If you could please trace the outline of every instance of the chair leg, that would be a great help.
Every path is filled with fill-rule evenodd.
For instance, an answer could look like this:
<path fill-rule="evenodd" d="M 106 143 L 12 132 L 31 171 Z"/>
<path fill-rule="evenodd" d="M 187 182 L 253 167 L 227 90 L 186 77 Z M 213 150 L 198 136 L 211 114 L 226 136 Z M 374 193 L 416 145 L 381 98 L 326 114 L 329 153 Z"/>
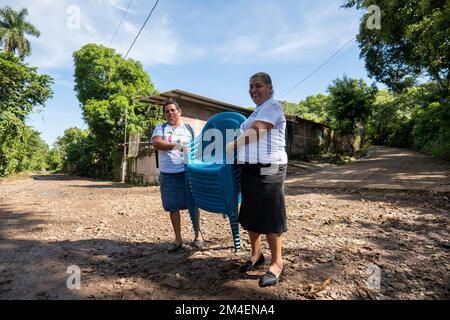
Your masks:
<path fill-rule="evenodd" d="M 234 244 L 234 248 L 235 252 L 239 250 L 240 248 L 240 233 L 239 224 L 237 218 L 237 212 L 233 212 L 229 217 L 231 229 L 232 231 L 233 240 Z"/>
<path fill-rule="evenodd" d="M 189 207 L 189 211 L 194 231 L 195 237 L 196 240 L 198 238 L 199 230 L 199 223 L 198 212 L 198 208 L 196 207 Z"/>
<path fill-rule="evenodd" d="M 199 220 L 197 215 L 199 211 L 198 212 L 198 207 L 196 206 L 190 189 L 189 184 L 188 174 L 186 172 L 186 179 L 185 177 L 186 187 L 186 193 L 188 205 L 188 209 L 194 230 L 195 238 L 196 239 L 198 238 L 199 228 Z"/>

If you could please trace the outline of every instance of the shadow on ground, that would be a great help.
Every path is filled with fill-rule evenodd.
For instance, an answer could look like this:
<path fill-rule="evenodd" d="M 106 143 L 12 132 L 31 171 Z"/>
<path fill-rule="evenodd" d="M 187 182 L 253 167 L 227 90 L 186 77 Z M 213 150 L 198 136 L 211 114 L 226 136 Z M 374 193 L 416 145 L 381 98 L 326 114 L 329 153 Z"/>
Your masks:
<path fill-rule="evenodd" d="M 0 205 L 0 299 L 232 299 L 304 299 L 302 293 L 306 284 L 332 278 L 331 288 L 341 292 L 346 299 L 359 298 L 349 293 L 366 279 L 367 264 L 376 264 L 382 271 L 382 294 L 394 299 L 402 298 L 406 293 L 415 298 L 421 298 L 419 289 L 428 294 L 422 298 L 448 299 L 450 286 L 448 275 L 449 247 L 448 243 L 449 207 L 449 193 L 402 191 L 303 188 L 299 186 L 288 186 L 285 195 L 295 197 L 305 206 L 305 195 L 318 194 L 331 201 L 344 200 L 356 207 L 358 203 L 371 203 L 367 208 L 376 209 L 379 202 L 393 207 L 392 212 L 379 217 L 371 212 L 350 212 L 342 207 L 333 212 L 332 204 L 324 209 L 329 211 L 308 221 L 301 206 L 298 216 L 293 210 L 288 212 L 290 229 L 285 238 L 290 241 L 285 247 L 284 254 L 287 267 L 287 279 L 273 288 L 260 289 L 256 284 L 258 277 L 264 273 L 264 269 L 245 275 L 238 272 L 238 265 L 244 261 L 243 257 L 219 255 L 216 251 L 232 251 L 224 243 L 217 243 L 201 251 L 194 251 L 189 246 L 175 254 L 167 253 L 167 243 L 133 242 L 110 239 L 52 239 L 39 234 L 45 227 L 47 212 L 18 210 L 8 205 Z M 78 266 L 81 270 L 81 290 L 70 290 L 67 286 L 67 279 L 71 274 L 66 272 L 69 266 Z M 43 176 L 43 179 L 60 179 L 65 181 L 86 180 L 77 177 Z M 340 246 L 339 240 L 364 240 L 364 244 Z M 307 236 L 318 242 L 322 241 L 319 247 L 308 247 L 304 242 Z M 27 232 L 27 240 L 14 237 L 18 230 Z M 28 203 L 16 204 L 15 208 L 34 206 L 32 198 Z M 396 211 L 406 213 L 412 210 L 416 213 L 403 219 Z M 332 253 L 332 258 L 320 263 L 325 253 Z M 75 181 L 72 187 L 86 188 L 92 185 L 77 185 Z M 335 236 L 331 237 L 327 230 L 334 230 Z M 243 231 L 240 236 L 244 239 L 248 236 Z"/>

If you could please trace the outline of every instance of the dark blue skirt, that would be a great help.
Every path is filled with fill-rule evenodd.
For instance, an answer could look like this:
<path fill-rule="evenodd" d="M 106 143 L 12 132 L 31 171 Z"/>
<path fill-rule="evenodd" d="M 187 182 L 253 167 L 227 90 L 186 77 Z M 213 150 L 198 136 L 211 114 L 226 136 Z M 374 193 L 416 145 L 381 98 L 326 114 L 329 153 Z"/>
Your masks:
<path fill-rule="evenodd" d="M 159 180 L 161 196 L 163 207 L 165 211 L 171 212 L 180 210 L 184 210 L 188 209 L 186 193 L 185 171 L 180 173 L 160 173 Z"/>
<path fill-rule="evenodd" d="M 271 165 L 253 164 L 240 164 L 241 172 L 241 186 L 242 200 L 238 220 L 241 225 L 245 230 L 260 234 L 281 234 L 287 231 L 287 221 L 285 203 L 284 184 L 284 180 L 286 176 L 287 166 L 286 164 L 274 166 L 274 171 L 269 174 L 263 169 L 268 169 Z"/>

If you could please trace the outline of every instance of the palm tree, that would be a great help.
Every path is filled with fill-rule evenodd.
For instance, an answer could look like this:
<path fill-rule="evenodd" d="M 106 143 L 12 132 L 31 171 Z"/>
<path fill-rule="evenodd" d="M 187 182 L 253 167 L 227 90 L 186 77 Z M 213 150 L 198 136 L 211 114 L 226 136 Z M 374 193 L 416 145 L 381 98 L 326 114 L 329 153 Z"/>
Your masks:
<path fill-rule="evenodd" d="M 18 52 L 20 58 L 22 59 L 26 56 L 30 55 L 31 51 L 30 42 L 25 38 L 24 34 L 33 35 L 31 36 L 40 37 L 40 32 L 31 24 L 23 19 L 28 15 L 28 11 L 26 8 L 22 8 L 19 12 L 14 11 L 11 7 L 7 6 L 4 8 L 0 9 L 0 43 L 2 44 L 4 52 L 10 52 L 14 54 Z"/>

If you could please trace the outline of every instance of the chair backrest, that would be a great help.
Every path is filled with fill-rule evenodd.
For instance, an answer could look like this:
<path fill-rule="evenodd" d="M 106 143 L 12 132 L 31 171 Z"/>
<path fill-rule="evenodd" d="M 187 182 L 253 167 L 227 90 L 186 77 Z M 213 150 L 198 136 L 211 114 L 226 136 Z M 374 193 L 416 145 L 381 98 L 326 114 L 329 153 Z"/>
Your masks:
<path fill-rule="evenodd" d="M 199 137 L 202 146 L 201 150 L 205 151 L 209 144 L 215 143 L 215 147 L 222 147 L 222 158 L 217 160 L 215 149 L 211 152 L 211 158 L 207 159 L 203 157 L 204 153 L 200 156 L 196 156 L 197 159 L 208 162 L 224 162 L 226 156 L 225 149 L 225 145 L 235 139 L 234 135 L 227 134 L 227 128 L 235 131 L 240 128 L 240 125 L 247 119 L 242 115 L 235 112 L 224 112 L 217 114 L 210 118 L 205 125 Z M 220 140 L 216 142 L 216 139 L 222 139 Z"/>

